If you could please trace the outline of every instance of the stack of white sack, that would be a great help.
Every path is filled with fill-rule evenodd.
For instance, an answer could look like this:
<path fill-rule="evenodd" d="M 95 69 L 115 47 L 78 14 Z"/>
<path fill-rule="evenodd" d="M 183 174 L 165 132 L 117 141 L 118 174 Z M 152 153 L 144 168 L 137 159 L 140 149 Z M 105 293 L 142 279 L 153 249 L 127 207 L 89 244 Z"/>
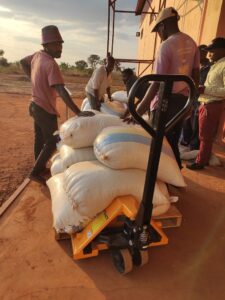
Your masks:
<path fill-rule="evenodd" d="M 62 143 L 67 145 L 73 148 L 77 148 L 92 147 L 95 139 L 100 132 L 105 128 L 110 126 L 121 125 L 127 126 L 123 122 L 119 117 L 105 114 L 98 114 L 91 117 L 75 117 L 71 118 L 61 125 L 59 132 Z"/>
<path fill-rule="evenodd" d="M 125 91 L 118 91 L 114 92 L 111 96 L 112 100 L 119 101 L 119 102 L 128 103 L 128 99 L 127 92 Z"/>
<path fill-rule="evenodd" d="M 67 169 L 69 167 L 74 164 L 79 162 L 86 161 L 96 160 L 95 153 L 94 155 L 93 147 L 88 147 L 84 148 L 74 149 L 69 146 L 62 144 L 60 148 L 59 147 L 59 151 L 56 155 L 55 154 L 51 160 L 52 164 L 50 169 L 52 177 L 53 176 L 57 174 L 61 173 Z"/>
<path fill-rule="evenodd" d="M 181 145 L 179 146 L 180 154 L 181 159 L 187 161 L 191 160 L 195 160 L 196 159 L 199 152 L 199 150 L 190 150 L 189 147 L 183 146 Z M 213 153 L 212 152 L 209 162 L 209 166 L 220 166 L 222 165 L 218 157 Z"/>
<path fill-rule="evenodd" d="M 88 161 L 96 159 L 93 150 L 93 142 L 101 130 L 107 126 L 118 125 L 118 124 L 126 126 L 119 117 L 102 114 L 98 112 L 99 113 L 92 117 L 74 117 L 68 120 L 62 124 L 59 131 L 61 139 L 59 147 L 58 146 L 59 151 L 51 160 L 51 175 L 53 176 L 64 171 L 68 167 L 75 163 L 83 161 Z"/>
<path fill-rule="evenodd" d="M 124 103 L 116 100 L 114 101 L 110 101 L 106 98 L 103 103 L 101 103 L 100 111 L 103 113 L 113 115 L 120 117 L 122 117 L 125 113 L 127 109 L 127 105 Z M 89 111 L 91 108 L 90 104 L 87 98 L 85 98 L 82 103 L 81 107 L 81 111 Z"/>
<path fill-rule="evenodd" d="M 96 156 L 99 161 L 108 167 L 115 169 L 121 169 L 134 168 L 146 170 L 148 162 L 151 140 L 150 136 L 144 129 L 139 126 L 121 127 L 123 126 L 115 126 L 106 128 L 99 134 L 94 143 L 94 151 Z M 172 149 L 166 139 L 164 139 L 158 170 L 157 178 L 167 183 L 180 187 L 186 186 L 183 177 L 175 159 Z"/>
<path fill-rule="evenodd" d="M 118 196 L 131 195 L 141 202 L 145 180 L 145 171 L 136 169 L 114 170 L 106 167 L 98 161 L 86 162 L 88 161 L 75 164 L 69 168 L 62 174 L 57 175 L 48 180 L 47 184 L 50 190 L 52 201 L 52 208 L 54 221 L 53 224 L 57 232 L 64 231 L 70 233 L 75 230 L 83 228 L 88 222 L 101 212 Z M 166 185 L 161 181 L 156 182 L 153 200 L 153 216 L 162 214 L 168 210 L 171 202 L 177 201 L 177 197 L 169 197 Z"/>
<path fill-rule="evenodd" d="M 61 174 L 53 176 L 47 183 L 51 192 L 54 226 L 57 231 L 62 231 L 71 232 L 73 228 L 82 227 L 110 204 L 118 196 L 132 195 L 139 201 L 141 200 L 145 179 L 147 162 L 149 153 L 150 137 L 140 126 L 131 126 L 125 125 L 118 117 L 100 114 L 93 117 L 80 118 L 73 118 L 64 123 L 60 129 L 60 134 L 63 144 L 60 149 L 60 158 L 65 171 Z M 171 148 L 165 140 L 160 161 L 160 171 L 157 178 L 164 182 L 157 182 L 153 202 L 154 206 L 153 215 L 159 215 L 164 213 L 169 209 L 172 198 L 169 196 L 165 182 L 180 186 L 185 186 L 184 181 L 173 155 Z M 84 151 L 90 151 L 85 158 L 90 161 L 78 162 L 79 158 L 73 159 L 68 153 L 77 150 Z M 98 161 L 90 159 L 96 159 L 90 149 L 93 145 L 93 141 L 96 149 Z M 63 158 L 63 152 L 69 155 Z M 71 166 L 69 168 L 70 163 L 76 163 Z M 76 157 L 80 156 L 77 151 Z"/>
<path fill-rule="evenodd" d="M 57 174 L 62 173 L 64 170 L 64 168 L 62 160 L 60 156 L 60 153 L 58 152 L 54 155 L 53 156 L 50 161 L 51 161 L 51 165 L 50 170 L 52 176 L 56 175 Z"/>

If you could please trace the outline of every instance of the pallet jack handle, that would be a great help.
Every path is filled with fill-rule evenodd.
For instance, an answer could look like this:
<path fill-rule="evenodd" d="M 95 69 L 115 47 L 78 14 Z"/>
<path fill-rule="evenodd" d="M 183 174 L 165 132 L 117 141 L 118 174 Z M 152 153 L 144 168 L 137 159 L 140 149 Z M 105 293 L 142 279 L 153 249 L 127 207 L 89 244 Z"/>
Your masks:
<path fill-rule="evenodd" d="M 152 137 L 151 150 L 150 150 L 144 189 L 142 200 L 136 217 L 135 224 L 136 230 L 141 231 L 149 226 L 152 214 L 153 205 L 152 203 L 159 162 L 162 146 L 164 136 L 175 124 L 183 119 L 191 109 L 193 103 L 196 98 L 196 89 L 193 81 L 190 77 L 183 75 L 147 75 L 140 78 L 135 82 L 130 91 L 128 99 L 128 107 L 132 116 Z M 135 96 L 138 89 L 144 83 L 155 81 L 160 82 L 159 99 L 158 106 L 159 108 L 156 126 L 152 126 L 148 123 L 137 113 L 135 103 Z M 174 82 L 185 82 L 189 91 L 189 96 L 185 105 L 172 119 L 166 122 L 168 108 L 171 104 L 170 100 L 172 93 Z"/>

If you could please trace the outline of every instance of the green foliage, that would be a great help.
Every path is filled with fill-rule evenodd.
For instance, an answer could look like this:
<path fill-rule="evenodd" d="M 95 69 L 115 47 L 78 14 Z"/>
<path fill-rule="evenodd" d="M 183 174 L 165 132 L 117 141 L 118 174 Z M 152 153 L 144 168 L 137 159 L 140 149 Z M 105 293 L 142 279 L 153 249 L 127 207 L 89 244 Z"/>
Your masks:
<path fill-rule="evenodd" d="M 77 61 L 75 63 L 75 67 L 79 70 L 83 70 L 87 69 L 88 65 L 86 61 L 82 60 Z"/>
<path fill-rule="evenodd" d="M 2 57 L 0 57 L 0 66 L 6 67 L 10 65 L 9 64 L 6 58 Z"/>
<path fill-rule="evenodd" d="M 61 62 L 59 66 L 62 71 L 65 71 L 70 69 L 70 65 L 68 63 L 62 62 Z"/>
<path fill-rule="evenodd" d="M 7 67 L 9 64 L 6 58 L 3 57 L 4 53 L 4 50 L 0 49 L 0 66 Z"/>
<path fill-rule="evenodd" d="M 90 66 L 90 67 L 92 70 L 96 68 L 97 64 L 99 64 L 100 60 L 100 56 L 96 55 L 97 54 L 93 54 L 89 56 L 88 59 L 88 63 Z"/>

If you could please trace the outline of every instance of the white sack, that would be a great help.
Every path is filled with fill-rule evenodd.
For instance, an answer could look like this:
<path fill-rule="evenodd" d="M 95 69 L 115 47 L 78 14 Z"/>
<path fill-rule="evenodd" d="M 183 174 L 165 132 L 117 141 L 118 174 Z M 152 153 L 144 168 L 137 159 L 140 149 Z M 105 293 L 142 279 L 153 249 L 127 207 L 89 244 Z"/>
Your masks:
<path fill-rule="evenodd" d="M 196 158 L 198 154 L 199 150 L 191 150 L 193 151 L 189 151 L 181 152 L 180 154 L 180 158 L 183 160 L 191 160 L 196 159 Z"/>
<path fill-rule="evenodd" d="M 103 113 L 112 115 L 120 117 L 123 116 L 127 108 L 127 105 L 124 103 L 117 101 L 112 101 L 106 100 L 102 103 L 101 104 L 100 111 Z M 81 111 L 84 111 L 91 110 L 91 107 L 87 97 L 85 98 L 82 103 L 81 107 Z"/>
<path fill-rule="evenodd" d="M 60 137 L 63 143 L 74 148 L 81 148 L 88 147 L 92 146 L 96 136 L 100 133 L 102 129 L 109 126 L 120 125 L 124 124 L 120 118 L 115 116 L 103 114 L 97 114 L 91 117 L 74 117 L 69 119 L 61 125 L 59 133 L 60 133 Z"/>
<path fill-rule="evenodd" d="M 128 103 L 128 99 L 127 92 L 125 91 L 118 91 L 114 92 L 111 96 L 112 100 L 115 100 L 121 102 Z"/>
<path fill-rule="evenodd" d="M 89 103 L 88 98 L 85 98 L 82 103 L 81 106 L 81 111 L 84 111 L 92 109 L 91 108 L 90 104 Z"/>
<path fill-rule="evenodd" d="M 82 148 L 78 149 L 74 149 L 69 146 L 65 145 L 61 145 L 63 146 L 60 149 L 60 155 L 64 169 L 65 169 L 76 163 L 83 161 L 87 161 L 96 160 L 95 153 L 94 155 L 93 147 Z"/>
<path fill-rule="evenodd" d="M 58 232 L 66 232 L 71 233 L 72 230 L 73 232 L 73 226 L 77 226 L 85 220 L 86 223 L 90 219 L 86 219 L 78 214 L 77 210 L 73 210 L 63 186 L 64 184 L 64 176 L 63 174 L 59 174 L 52 177 L 47 181 L 47 185 L 50 191 L 52 203 L 53 222 L 53 226 L 56 230 Z"/>
<path fill-rule="evenodd" d="M 57 174 L 61 173 L 65 170 L 64 169 L 63 163 L 60 157 L 60 155 L 58 152 L 57 155 L 53 156 L 52 160 L 52 164 L 50 170 L 52 176 L 56 175 Z"/>
<path fill-rule="evenodd" d="M 106 101 L 102 103 L 100 109 L 102 113 L 114 115 L 120 117 L 124 115 L 127 109 L 127 105 L 118 101 Z"/>
<path fill-rule="evenodd" d="M 57 152 L 50 158 L 50 162 L 52 163 L 59 158 L 60 158 L 60 154 L 61 153 Z"/>
<path fill-rule="evenodd" d="M 151 138 L 147 132 L 139 126 L 133 126 L 127 127 L 115 126 L 106 128 L 99 134 L 94 143 L 94 151 L 98 160 L 108 167 L 115 169 L 121 169 L 134 168 L 146 170 L 148 161 Z M 157 178 L 165 182 L 181 187 L 186 186 L 183 177 L 175 159 L 172 149 L 166 139 L 164 139 L 158 170 Z"/>
<path fill-rule="evenodd" d="M 135 169 L 117 170 L 109 169 L 97 161 L 92 161 L 90 162 L 82 162 L 73 165 L 65 171 L 64 187 L 72 206 L 78 213 L 86 218 L 94 218 L 99 213 L 103 211 L 117 196 L 133 195 L 140 203 L 142 197 L 145 179 L 145 171 Z M 153 216 L 166 211 L 170 206 L 170 202 L 169 197 L 164 196 L 160 190 L 156 182 L 153 201 L 154 208 L 153 211 Z M 161 204 L 160 212 L 154 209 Z"/>

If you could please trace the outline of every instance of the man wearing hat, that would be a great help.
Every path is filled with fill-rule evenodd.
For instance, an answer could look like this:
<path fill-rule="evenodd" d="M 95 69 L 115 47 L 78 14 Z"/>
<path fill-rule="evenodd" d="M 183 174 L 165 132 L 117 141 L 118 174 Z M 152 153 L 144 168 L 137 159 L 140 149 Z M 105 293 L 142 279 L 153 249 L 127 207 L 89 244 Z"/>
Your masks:
<path fill-rule="evenodd" d="M 167 7 L 161 11 L 158 15 L 151 31 L 153 32 L 157 32 L 162 40 L 162 42 L 159 48 L 154 65 L 154 74 L 161 74 L 165 75 L 170 74 L 174 74 L 187 75 L 192 77 L 198 87 L 199 73 L 199 52 L 196 44 L 192 38 L 186 34 L 180 32 L 178 25 L 179 16 L 176 10 L 172 7 Z M 181 82 L 178 82 L 174 84 L 172 97 L 170 103 L 173 105 L 170 105 L 168 113 L 168 121 L 179 111 L 183 108 L 187 100 L 188 91 L 185 83 Z M 158 93 L 160 82 L 153 82 L 147 92 L 137 110 L 140 115 L 142 115 L 147 111 L 150 105 L 152 120 L 154 124 L 156 112 L 158 105 Z M 182 168 L 178 146 L 178 144 L 182 126 L 182 121 L 176 124 L 166 135 L 167 138 L 172 148 L 178 164 L 180 168 Z"/>
<path fill-rule="evenodd" d="M 186 166 L 192 170 L 196 170 L 203 169 L 208 163 L 211 155 L 213 143 L 218 127 L 221 115 L 224 108 L 225 92 L 225 38 L 219 37 L 214 39 L 213 39 L 211 44 L 207 48 L 209 58 L 212 63 L 215 63 L 211 67 L 209 71 L 204 85 L 199 87 L 200 96 L 199 100 L 201 104 L 199 110 L 199 132 L 200 146 L 199 153 L 196 159 L 195 163 Z"/>
<path fill-rule="evenodd" d="M 34 126 L 35 140 L 34 145 L 35 165 L 29 176 L 33 180 L 34 180 L 44 184 L 45 180 L 42 174 L 46 169 L 46 163 L 56 148 L 57 136 L 53 136 L 53 133 L 58 129 L 57 118 L 59 114 L 56 108 L 56 98 L 58 93 L 59 95 L 70 109 L 77 115 L 87 116 L 94 115 L 90 112 L 81 112 L 77 106 L 74 103 L 64 86 L 64 81 L 57 63 L 56 63 L 55 58 L 61 58 L 63 40 L 57 27 L 53 25 L 50 25 L 42 28 L 42 44 L 44 49 L 22 59 L 20 62 L 25 73 L 31 79 L 32 87 L 32 100 L 29 108 L 30 114 L 34 120 Z"/>

